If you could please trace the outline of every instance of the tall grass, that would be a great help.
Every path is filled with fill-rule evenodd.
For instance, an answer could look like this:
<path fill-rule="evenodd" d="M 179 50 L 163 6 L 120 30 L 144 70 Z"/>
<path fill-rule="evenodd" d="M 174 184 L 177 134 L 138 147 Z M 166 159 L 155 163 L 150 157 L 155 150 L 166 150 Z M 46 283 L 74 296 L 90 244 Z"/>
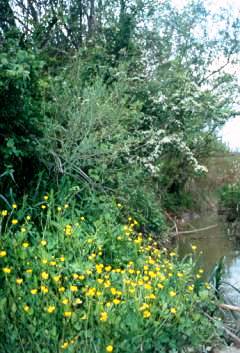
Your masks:
<path fill-rule="evenodd" d="M 53 194 L 47 194 L 33 207 L 14 204 L 10 209 L 1 210 L 0 267 L 0 351 L 6 353 L 46 353 L 67 352 L 98 353 L 111 352 L 126 353 L 179 352 L 188 346 L 195 347 L 210 340 L 214 334 L 214 328 L 204 314 L 212 299 L 210 287 L 202 281 L 202 270 L 195 270 L 193 262 L 195 247 L 189 261 L 180 262 L 175 252 L 160 248 L 150 235 L 144 240 L 138 219 L 128 216 L 123 225 L 117 221 L 124 206 L 113 202 L 104 213 L 93 221 L 89 220 L 84 210 L 65 202 L 59 203 Z"/>

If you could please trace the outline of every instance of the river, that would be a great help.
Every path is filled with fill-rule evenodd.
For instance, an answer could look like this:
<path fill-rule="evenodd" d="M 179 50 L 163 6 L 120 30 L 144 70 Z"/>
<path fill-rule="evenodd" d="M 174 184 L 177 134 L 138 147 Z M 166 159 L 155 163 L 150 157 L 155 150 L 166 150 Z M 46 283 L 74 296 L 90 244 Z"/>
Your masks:
<path fill-rule="evenodd" d="M 178 241 L 178 252 L 180 257 L 182 258 L 191 252 L 191 245 L 197 245 L 197 253 L 199 257 L 199 266 L 203 268 L 205 272 L 205 278 L 207 279 L 212 271 L 216 263 L 218 263 L 221 258 L 224 257 L 224 272 L 222 280 L 240 289 L 240 243 L 238 242 L 227 234 L 226 227 L 218 216 L 215 213 L 212 212 L 204 214 L 184 225 L 184 230 L 192 230 L 210 226 L 217 224 L 217 226 L 200 232 L 191 233 L 184 235 L 180 235 Z M 240 305 L 240 295 L 228 285 L 224 285 L 223 290 L 232 303 L 236 305 Z"/>

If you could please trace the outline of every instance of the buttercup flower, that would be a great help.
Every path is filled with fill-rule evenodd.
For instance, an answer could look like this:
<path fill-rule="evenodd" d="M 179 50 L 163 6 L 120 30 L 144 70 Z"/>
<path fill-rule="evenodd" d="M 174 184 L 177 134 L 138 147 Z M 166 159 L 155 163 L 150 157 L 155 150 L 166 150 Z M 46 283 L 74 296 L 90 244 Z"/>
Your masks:
<path fill-rule="evenodd" d="M 5 274 L 10 274 L 12 270 L 12 269 L 8 267 L 5 267 L 2 269 Z"/>
<path fill-rule="evenodd" d="M 24 305 L 23 308 L 24 311 L 27 312 L 31 309 L 30 308 L 28 305 Z"/>
<path fill-rule="evenodd" d="M 35 295 L 39 292 L 38 291 L 37 289 L 33 289 L 29 292 L 31 292 L 31 294 Z"/>
<path fill-rule="evenodd" d="M 23 248 L 28 248 L 29 247 L 29 243 L 28 242 L 24 242 L 22 245 Z"/>
<path fill-rule="evenodd" d="M 106 312 L 102 312 L 100 315 L 100 321 L 104 321 L 103 322 L 107 321 L 108 317 L 108 313 Z"/>
<path fill-rule="evenodd" d="M 151 312 L 149 310 L 145 310 L 144 312 L 143 310 L 143 317 L 145 318 L 149 318 L 151 316 Z"/>
<path fill-rule="evenodd" d="M 49 274 L 48 273 L 44 271 L 44 272 L 41 273 L 41 278 L 45 280 L 49 278 Z"/>
<path fill-rule="evenodd" d="M 79 289 L 78 288 L 76 285 L 71 285 L 70 287 L 70 291 L 75 292 Z"/>
<path fill-rule="evenodd" d="M 16 280 L 16 284 L 20 285 L 21 284 L 23 283 L 23 279 L 21 278 L 17 278 Z"/>
<path fill-rule="evenodd" d="M 47 309 L 47 312 L 51 314 L 52 313 L 54 312 L 56 308 L 54 307 L 56 306 L 51 305 L 53 306 L 49 306 Z"/>
<path fill-rule="evenodd" d="M 64 317 L 68 317 L 68 318 L 72 316 L 72 312 L 70 311 L 65 311 L 64 313 Z"/>

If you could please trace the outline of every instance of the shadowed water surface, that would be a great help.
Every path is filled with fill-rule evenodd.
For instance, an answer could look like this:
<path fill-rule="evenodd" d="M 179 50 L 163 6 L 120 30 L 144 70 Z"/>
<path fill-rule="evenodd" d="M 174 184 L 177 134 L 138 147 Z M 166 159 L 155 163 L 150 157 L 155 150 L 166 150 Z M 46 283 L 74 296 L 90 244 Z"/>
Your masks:
<path fill-rule="evenodd" d="M 224 261 L 225 267 L 223 280 L 239 288 L 240 288 L 240 243 L 238 243 L 232 238 L 228 236 L 226 229 L 220 219 L 214 213 L 210 213 L 201 216 L 201 217 L 192 221 L 184 226 L 184 230 L 198 229 L 216 224 L 218 225 L 216 227 L 200 232 L 183 235 L 180 236 L 178 242 L 178 248 L 180 257 L 183 257 L 191 252 L 191 245 L 197 245 L 197 254 L 199 257 L 199 264 L 205 271 L 205 276 L 207 279 L 209 275 L 217 262 L 224 256 L 226 261 Z M 237 295 L 236 291 L 225 285 L 224 292 L 227 292 L 228 297 L 236 304 L 240 305 L 240 294 Z"/>

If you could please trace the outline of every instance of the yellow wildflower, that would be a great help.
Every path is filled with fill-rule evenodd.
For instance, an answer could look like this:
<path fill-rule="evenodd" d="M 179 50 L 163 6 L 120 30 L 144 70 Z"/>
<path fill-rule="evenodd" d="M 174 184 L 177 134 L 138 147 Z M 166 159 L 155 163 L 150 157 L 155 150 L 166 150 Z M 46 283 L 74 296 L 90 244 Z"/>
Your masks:
<path fill-rule="evenodd" d="M 49 278 L 49 274 L 48 273 L 44 271 L 44 272 L 41 273 L 41 278 L 45 280 Z"/>
<path fill-rule="evenodd" d="M 62 304 L 66 305 L 69 304 L 69 299 L 68 298 L 64 298 L 62 301 Z"/>
<path fill-rule="evenodd" d="M 71 285 L 70 287 L 70 291 L 75 292 L 79 289 L 78 288 L 76 285 Z"/>
<path fill-rule="evenodd" d="M 20 284 L 19 285 L 23 283 L 23 279 L 21 278 L 17 278 L 16 280 L 16 284 Z"/>
<path fill-rule="evenodd" d="M 96 264 L 96 267 L 95 265 L 97 273 L 100 273 L 98 274 L 102 273 L 102 272 L 104 265 L 103 264 Z"/>
<path fill-rule="evenodd" d="M 68 342 L 64 342 L 61 346 L 62 349 L 67 349 L 69 345 L 69 343 Z"/>
<path fill-rule="evenodd" d="M 67 236 L 71 236 L 73 232 L 73 229 L 71 225 L 66 225 L 64 231 Z"/>
<path fill-rule="evenodd" d="M 14 225 L 16 225 L 18 222 L 18 220 L 16 219 L 14 219 L 10 222 Z"/>
<path fill-rule="evenodd" d="M 24 305 L 23 308 L 24 311 L 27 312 L 31 309 L 30 308 L 28 305 Z"/>
<path fill-rule="evenodd" d="M 112 294 L 112 295 L 116 295 L 117 291 L 113 286 L 111 289 L 110 287 L 110 290 Z"/>
<path fill-rule="evenodd" d="M 28 248 L 29 247 L 29 243 L 28 242 L 24 242 L 22 245 L 23 248 Z"/>
<path fill-rule="evenodd" d="M 148 299 L 155 299 L 156 298 L 155 294 L 152 293 L 147 296 L 145 297 Z"/>
<path fill-rule="evenodd" d="M 104 282 L 104 286 L 105 288 L 109 288 L 111 286 L 111 282 L 108 280 Z"/>
<path fill-rule="evenodd" d="M 29 292 L 31 292 L 31 294 L 36 295 L 38 291 L 37 289 L 33 289 Z"/>
<path fill-rule="evenodd" d="M 117 305 L 121 303 L 121 300 L 116 298 L 116 299 L 113 300 L 113 302 L 116 306 Z"/>
<path fill-rule="evenodd" d="M 106 352 L 110 353 L 113 352 L 113 346 L 112 345 L 108 345 L 106 348 Z"/>
<path fill-rule="evenodd" d="M 188 288 L 188 290 L 192 292 L 194 289 L 194 285 L 189 285 Z"/>
<path fill-rule="evenodd" d="M 177 293 L 174 291 L 170 291 L 169 294 L 171 297 L 175 297 Z"/>
<path fill-rule="evenodd" d="M 43 239 L 44 240 L 40 240 L 42 241 L 40 242 L 42 246 L 43 246 L 47 245 L 47 241 Z"/>
<path fill-rule="evenodd" d="M 172 314 L 176 314 L 177 311 L 176 308 L 171 308 L 170 311 Z"/>
<path fill-rule="evenodd" d="M 141 311 L 145 310 L 149 308 L 149 304 L 145 303 L 143 303 L 139 310 Z"/>
<path fill-rule="evenodd" d="M 72 312 L 70 311 L 65 311 L 64 313 L 64 317 L 71 317 L 72 316 Z"/>
<path fill-rule="evenodd" d="M 12 269 L 8 267 L 5 267 L 2 269 L 5 274 L 7 274 L 11 273 Z"/>
<path fill-rule="evenodd" d="M 61 277 L 60 275 L 57 275 L 53 276 L 53 278 L 54 282 L 58 283 L 60 281 Z"/>
<path fill-rule="evenodd" d="M 5 257 L 7 254 L 8 253 L 4 250 L 1 250 L 0 253 L 0 257 Z"/>
<path fill-rule="evenodd" d="M 47 309 L 47 312 L 51 314 L 52 313 L 54 312 L 56 308 L 54 307 L 56 306 L 51 305 L 53 306 L 49 306 Z"/>
<path fill-rule="evenodd" d="M 86 296 L 93 297 L 96 293 L 96 289 L 94 288 L 89 288 L 86 292 Z"/>
<path fill-rule="evenodd" d="M 48 287 L 47 287 L 43 285 L 41 285 L 40 289 L 41 287 L 41 292 L 45 294 L 47 294 L 49 290 Z"/>
<path fill-rule="evenodd" d="M 149 318 L 151 316 L 151 312 L 148 310 L 144 310 L 143 313 L 143 317 L 145 318 Z"/>
<path fill-rule="evenodd" d="M 106 312 L 102 312 L 100 315 L 100 321 L 104 321 L 103 322 L 107 321 L 108 317 L 108 313 Z"/>
<path fill-rule="evenodd" d="M 209 283 L 206 282 L 205 285 L 206 288 L 209 289 L 212 287 L 210 286 Z"/>
<path fill-rule="evenodd" d="M 80 298 L 76 298 L 74 302 L 74 305 L 78 305 L 82 304 L 82 300 Z"/>

